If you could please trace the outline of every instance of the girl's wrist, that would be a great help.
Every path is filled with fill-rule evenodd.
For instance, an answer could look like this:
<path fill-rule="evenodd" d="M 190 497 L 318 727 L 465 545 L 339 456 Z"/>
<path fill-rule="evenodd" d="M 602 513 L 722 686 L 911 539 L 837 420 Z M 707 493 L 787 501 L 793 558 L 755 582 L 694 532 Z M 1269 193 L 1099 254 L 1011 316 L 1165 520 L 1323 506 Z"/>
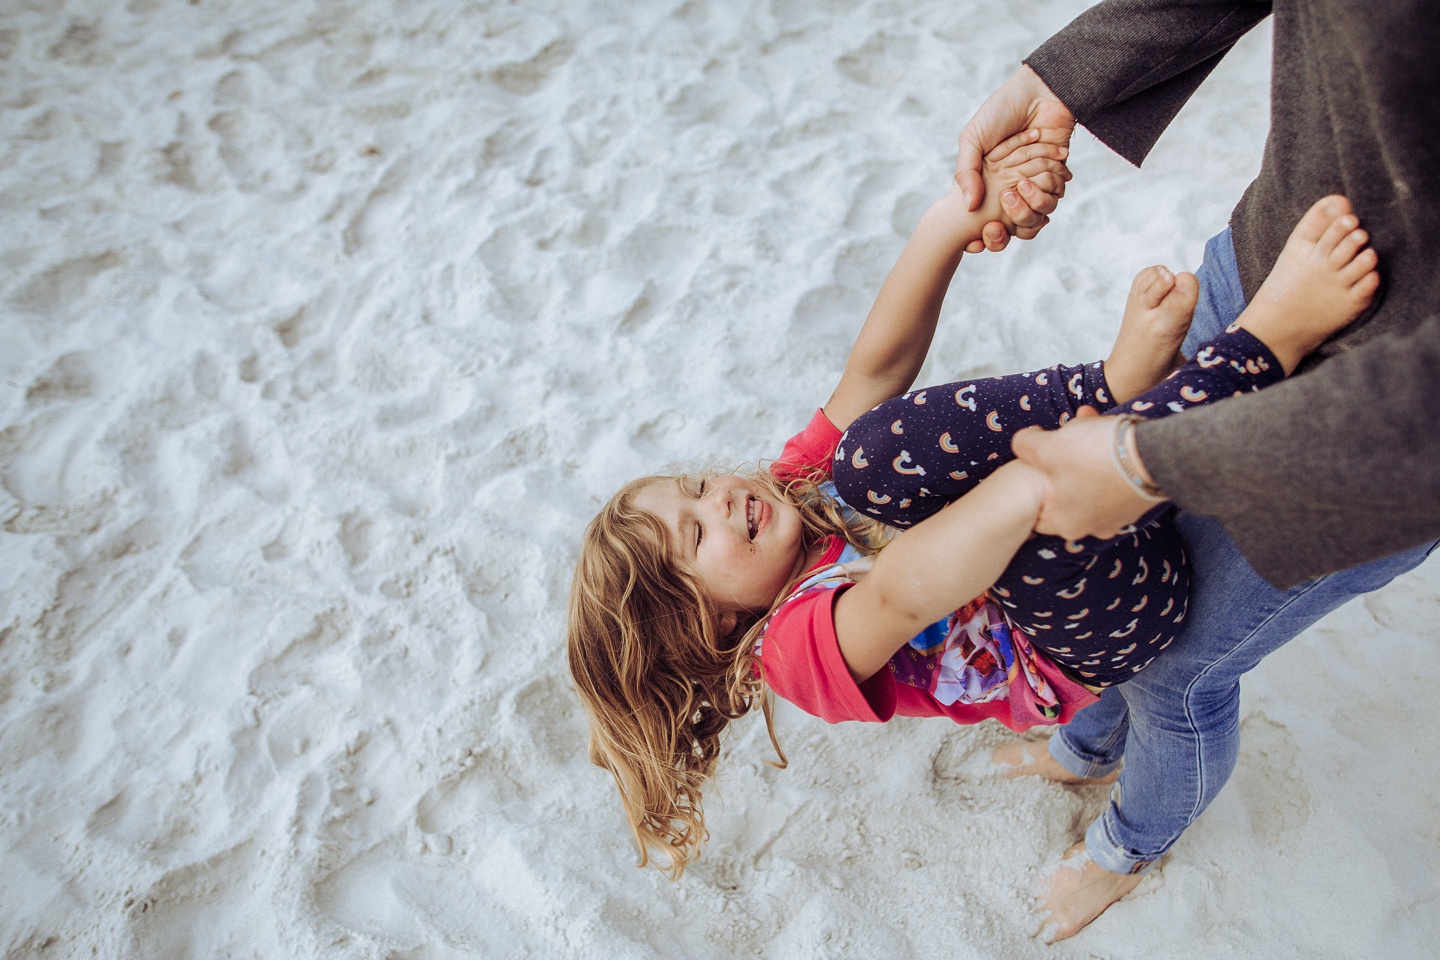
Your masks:
<path fill-rule="evenodd" d="M 933 220 L 948 242 L 961 250 L 972 241 L 982 239 L 983 226 L 991 219 L 968 210 L 964 196 L 957 187 L 952 186 L 948 193 L 932 205 L 926 215 Z"/>

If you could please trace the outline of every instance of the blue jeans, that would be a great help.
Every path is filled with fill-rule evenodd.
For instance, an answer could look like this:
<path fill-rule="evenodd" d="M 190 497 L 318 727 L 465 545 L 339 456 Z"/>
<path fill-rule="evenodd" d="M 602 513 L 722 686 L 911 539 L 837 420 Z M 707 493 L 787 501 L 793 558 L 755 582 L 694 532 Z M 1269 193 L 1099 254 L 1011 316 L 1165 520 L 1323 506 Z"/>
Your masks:
<path fill-rule="evenodd" d="M 1063 767 L 1080 776 L 1102 776 L 1125 763 L 1106 811 L 1086 829 L 1087 852 L 1103 868 L 1114 873 L 1139 873 L 1149 868 L 1200 815 L 1228 781 L 1238 759 L 1240 677 L 1271 652 L 1350 599 L 1385 585 L 1394 577 L 1419 565 L 1435 545 L 1431 544 L 1280 591 L 1258 576 L 1216 520 L 1182 512 L 1177 519 L 1191 559 L 1193 583 L 1187 624 L 1176 642 L 1135 679 L 1106 689 L 1099 702 L 1081 711 L 1049 740 L 1049 752 Z M 1200 298 L 1184 349 L 1187 355 L 1234 320 L 1245 305 L 1229 229 L 1209 241 L 1199 270 Z"/>

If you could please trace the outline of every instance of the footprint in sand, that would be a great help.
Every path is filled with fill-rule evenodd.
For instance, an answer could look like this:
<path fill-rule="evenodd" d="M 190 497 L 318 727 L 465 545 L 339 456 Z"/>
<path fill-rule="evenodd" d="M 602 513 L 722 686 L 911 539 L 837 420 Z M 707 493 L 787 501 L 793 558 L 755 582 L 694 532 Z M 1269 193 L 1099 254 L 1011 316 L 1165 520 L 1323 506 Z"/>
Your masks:
<path fill-rule="evenodd" d="M 88 302 L 91 284 L 103 274 L 123 266 L 127 260 L 121 252 L 114 250 L 100 252 L 68 259 L 45 268 L 21 285 L 10 301 L 13 306 L 24 311 L 50 316 Z"/>
<path fill-rule="evenodd" d="M 521 722 L 521 727 L 548 761 L 563 765 L 576 758 L 575 744 L 584 744 L 586 731 L 573 698 L 564 685 L 551 676 L 545 676 L 525 686 L 515 697 L 515 711 Z"/>
<path fill-rule="evenodd" d="M 1306 785 L 1297 772 L 1298 748 L 1288 728 L 1257 711 L 1241 722 L 1241 756 L 1233 784 L 1243 801 L 1256 834 L 1268 844 L 1297 842 L 1293 835 L 1309 820 L 1311 796 Z"/>

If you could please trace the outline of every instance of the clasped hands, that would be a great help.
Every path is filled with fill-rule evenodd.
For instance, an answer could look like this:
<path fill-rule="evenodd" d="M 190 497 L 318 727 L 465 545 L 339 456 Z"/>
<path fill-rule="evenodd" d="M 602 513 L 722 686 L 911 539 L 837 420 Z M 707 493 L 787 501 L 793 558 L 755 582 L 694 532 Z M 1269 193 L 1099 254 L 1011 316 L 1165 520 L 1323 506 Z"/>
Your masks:
<path fill-rule="evenodd" d="M 1011 446 L 1017 457 L 1044 477 L 1044 496 L 1036 531 L 1076 540 L 1086 535 L 1108 537 L 1139 518 L 1153 503 L 1142 498 L 1118 471 L 1112 455 L 1120 418 L 1102 417 L 1088 407 L 1058 430 L 1030 428 L 1017 433 Z M 1038 129 L 1040 141 L 1068 148 L 1076 121 L 1070 110 L 1028 66 L 1023 66 L 1003 86 L 992 94 L 960 132 L 955 184 L 964 194 L 971 210 L 981 209 L 986 199 L 983 171 L 986 155 L 1023 130 Z M 981 238 L 967 245 L 967 253 L 1004 250 L 1012 235 L 1024 240 L 1032 239 L 1048 222 L 1064 193 L 1069 171 L 1062 175 L 1047 173 L 1022 181 L 1001 194 L 1000 206 L 1004 219 L 986 223 Z M 1130 462 L 1146 471 L 1138 448 L 1129 448 Z"/>

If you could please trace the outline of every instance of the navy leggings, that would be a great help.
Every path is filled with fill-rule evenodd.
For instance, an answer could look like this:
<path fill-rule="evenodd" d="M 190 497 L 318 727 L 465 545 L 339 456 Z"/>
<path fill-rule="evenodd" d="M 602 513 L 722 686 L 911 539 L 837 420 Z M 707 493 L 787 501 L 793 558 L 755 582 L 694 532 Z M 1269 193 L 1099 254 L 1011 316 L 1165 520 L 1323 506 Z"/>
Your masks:
<path fill-rule="evenodd" d="M 914 525 L 970 490 L 1013 456 L 1009 445 L 1015 432 L 1031 425 L 1052 429 L 1064 424 L 1084 404 L 1108 413 L 1127 412 L 1153 419 L 1282 380 L 1283 367 L 1264 344 L 1244 330 L 1224 333 L 1197 351 L 1194 359 L 1146 394 L 1118 407 L 1110 400 L 1101 362 L 925 388 L 887 401 L 858 418 L 844 434 L 834 456 L 834 481 L 844 501 L 859 511 L 900 529 Z M 1142 669 L 1175 638 L 1186 612 L 1190 573 L 1169 506 L 1148 513 L 1138 525 L 1114 538 L 1073 541 L 1038 533 L 1025 543 L 990 592 L 1038 648 L 1090 685 L 1105 686 L 1121 682 Z"/>

